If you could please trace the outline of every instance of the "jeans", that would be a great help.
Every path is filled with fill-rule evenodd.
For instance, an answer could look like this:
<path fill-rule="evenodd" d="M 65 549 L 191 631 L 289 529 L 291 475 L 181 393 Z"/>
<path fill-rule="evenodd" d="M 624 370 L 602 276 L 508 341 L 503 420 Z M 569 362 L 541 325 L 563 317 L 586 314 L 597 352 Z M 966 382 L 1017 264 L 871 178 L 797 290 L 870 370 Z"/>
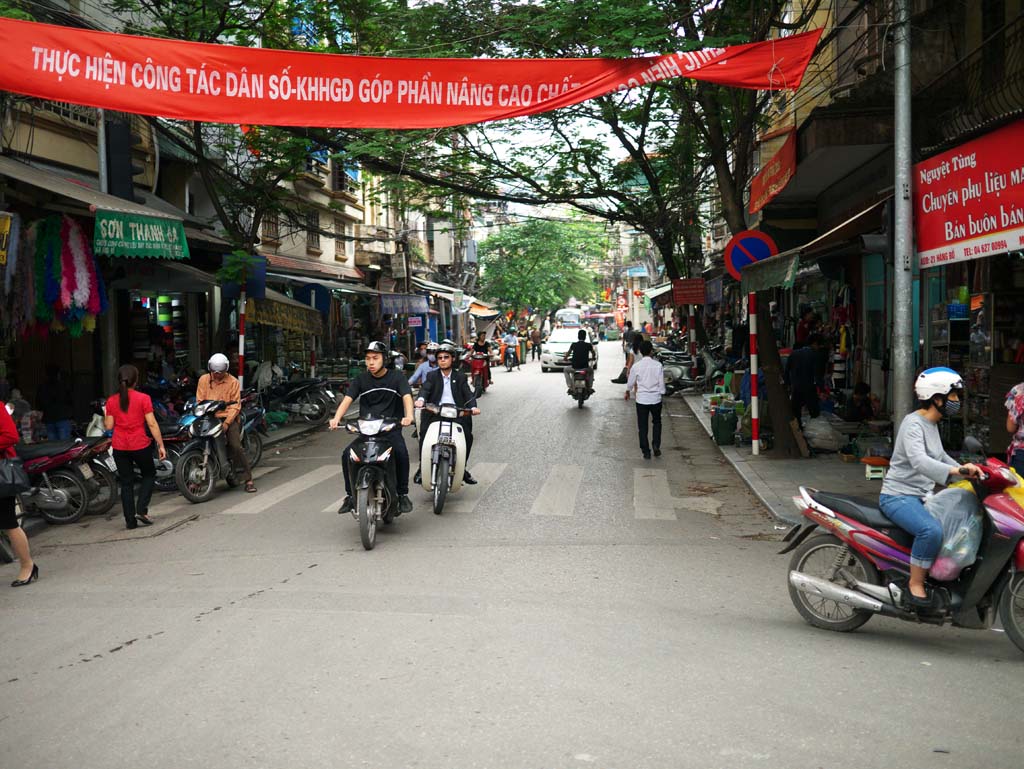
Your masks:
<path fill-rule="evenodd" d="M 156 475 L 152 447 L 131 451 L 113 449 L 113 453 L 121 492 L 122 511 L 126 522 L 130 525 L 134 524 L 136 515 L 147 515 L 150 501 L 152 496 Z M 135 474 L 133 470 L 137 467 L 142 475 L 137 500 L 134 491 Z"/>
<path fill-rule="evenodd" d="M 885 516 L 899 527 L 914 536 L 910 561 L 911 565 L 927 569 L 931 567 L 942 545 L 943 534 L 942 527 L 938 520 L 927 511 L 921 499 L 912 496 L 880 494 L 879 507 Z"/>
<path fill-rule="evenodd" d="M 47 435 L 47 440 L 54 441 L 66 441 L 71 439 L 72 421 L 69 419 L 45 423 Z"/>
<path fill-rule="evenodd" d="M 536 359 L 540 359 L 541 355 L 541 343 L 537 342 L 533 344 L 531 350 L 531 361 Z"/>
<path fill-rule="evenodd" d="M 397 491 L 400 496 L 406 496 L 409 491 L 409 482 L 410 460 L 407 446 L 401 430 L 397 428 L 388 433 L 386 439 L 393 447 L 396 472 L 396 481 Z M 364 439 L 360 437 L 355 440 L 342 453 L 343 475 L 346 496 L 351 497 L 352 493 L 349 450 L 359 445 Z M 421 435 L 426 429 L 426 412 L 421 417 Z"/>
<path fill-rule="evenodd" d="M 651 452 L 651 446 L 648 442 L 648 417 L 653 423 L 652 445 L 655 450 L 660 450 L 662 425 L 661 417 L 662 409 L 662 402 L 655 404 L 646 404 L 636 403 L 636 408 L 640 448 L 644 456 L 648 457 Z"/>

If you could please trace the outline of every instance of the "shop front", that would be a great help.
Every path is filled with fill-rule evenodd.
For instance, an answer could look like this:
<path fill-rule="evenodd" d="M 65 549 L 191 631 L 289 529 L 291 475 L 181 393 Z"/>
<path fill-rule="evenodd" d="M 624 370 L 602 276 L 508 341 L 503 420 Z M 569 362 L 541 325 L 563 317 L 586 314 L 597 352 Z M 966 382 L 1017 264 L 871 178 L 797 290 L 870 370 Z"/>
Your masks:
<path fill-rule="evenodd" d="M 1004 401 L 1009 390 L 1024 379 L 1024 177 L 1020 171 L 1019 147 L 1024 140 L 1024 121 L 1018 121 L 923 161 L 915 166 L 914 212 L 918 261 L 922 275 L 921 318 L 924 329 L 924 363 L 929 366 L 949 366 L 962 373 L 967 391 L 966 406 L 956 420 L 943 420 L 944 437 L 951 449 L 959 449 L 967 435 L 978 439 L 989 454 L 1002 454 L 1009 444 Z"/>

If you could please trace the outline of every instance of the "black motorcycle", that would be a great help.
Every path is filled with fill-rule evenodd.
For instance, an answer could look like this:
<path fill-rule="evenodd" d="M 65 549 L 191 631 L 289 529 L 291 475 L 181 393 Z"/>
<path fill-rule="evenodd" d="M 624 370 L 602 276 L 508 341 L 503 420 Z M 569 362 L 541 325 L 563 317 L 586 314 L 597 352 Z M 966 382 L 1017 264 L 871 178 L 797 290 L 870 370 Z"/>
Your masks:
<path fill-rule="evenodd" d="M 231 488 L 238 485 L 232 465 L 228 458 L 224 424 L 215 414 L 225 409 L 228 404 L 223 401 L 202 401 L 193 406 L 190 412 L 195 418 L 188 427 L 191 440 L 185 445 L 175 465 L 175 481 L 179 491 L 190 503 L 202 503 L 212 498 L 217 481 L 223 479 Z"/>
<path fill-rule="evenodd" d="M 293 381 L 278 381 L 260 391 L 260 398 L 263 408 L 267 411 L 280 411 L 288 413 L 291 417 L 315 425 L 322 425 L 328 420 L 336 400 L 334 392 L 329 389 L 326 380 L 322 378 L 310 378 Z"/>

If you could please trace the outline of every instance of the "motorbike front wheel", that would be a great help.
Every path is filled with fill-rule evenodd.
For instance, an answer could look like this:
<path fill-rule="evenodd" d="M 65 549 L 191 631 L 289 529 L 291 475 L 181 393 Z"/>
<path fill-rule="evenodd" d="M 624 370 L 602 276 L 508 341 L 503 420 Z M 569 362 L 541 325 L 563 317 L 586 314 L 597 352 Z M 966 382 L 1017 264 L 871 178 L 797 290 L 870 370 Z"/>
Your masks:
<path fill-rule="evenodd" d="M 114 505 L 119 493 L 119 489 L 116 477 L 107 467 L 97 460 L 93 460 L 88 464 L 93 473 L 93 477 L 87 484 L 90 495 L 86 513 L 93 515 L 102 515 L 107 513 Z"/>
<path fill-rule="evenodd" d="M 837 538 L 827 533 L 810 538 L 794 551 L 790 562 L 789 569 L 840 584 L 844 587 L 853 588 L 852 584 L 842 576 L 841 571 L 862 582 L 880 584 L 878 572 L 872 564 L 855 551 L 847 547 Z M 874 614 L 870 611 L 854 608 L 836 601 L 802 592 L 789 583 L 789 591 L 792 602 L 805 621 L 815 627 L 840 632 L 849 632 L 865 624 Z"/>
<path fill-rule="evenodd" d="M 1024 652 L 1024 573 L 1017 573 L 1011 578 L 1002 592 L 999 602 L 999 617 L 1006 634 L 1018 649 Z"/>
<path fill-rule="evenodd" d="M 371 550 L 375 547 L 376 527 L 376 517 L 370 499 L 371 489 L 363 487 L 356 490 L 356 509 L 359 526 L 360 536 L 364 549 Z"/>
<path fill-rule="evenodd" d="M 66 469 L 58 469 L 47 474 L 50 488 L 56 491 L 63 491 L 69 503 L 62 510 L 49 510 L 39 507 L 39 512 L 48 523 L 55 524 L 69 524 L 78 521 L 85 512 L 88 506 L 89 496 L 86 486 L 78 474 Z M 46 481 L 41 479 L 40 488 L 40 494 L 46 490 Z"/>
<path fill-rule="evenodd" d="M 175 465 L 175 479 L 178 490 L 189 502 L 196 504 L 208 501 L 213 495 L 217 475 L 215 460 L 211 457 L 203 468 L 204 456 L 202 451 L 192 450 L 182 454 Z"/>
<path fill-rule="evenodd" d="M 436 474 L 434 478 L 433 495 L 433 511 L 435 515 L 441 515 L 449 488 L 450 458 L 442 456 L 438 461 L 436 468 Z"/>

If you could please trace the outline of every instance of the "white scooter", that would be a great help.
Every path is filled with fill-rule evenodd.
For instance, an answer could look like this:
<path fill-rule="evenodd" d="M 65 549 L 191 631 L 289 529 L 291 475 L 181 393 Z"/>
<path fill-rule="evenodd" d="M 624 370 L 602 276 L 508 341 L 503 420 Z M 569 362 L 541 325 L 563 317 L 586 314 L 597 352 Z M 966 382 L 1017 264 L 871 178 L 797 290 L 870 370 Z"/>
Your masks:
<path fill-rule="evenodd" d="M 453 405 L 440 406 L 425 403 L 422 409 L 440 415 L 428 427 L 423 437 L 420 458 L 421 484 L 426 491 L 432 493 L 434 514 L 441 515 L 447 494 L 456 492 L 462 487 L 466 460 L 466 441 L 463 426 L 456 421 L 459 417 L 471 414 L 470 410 L 459 409 Z"/>

